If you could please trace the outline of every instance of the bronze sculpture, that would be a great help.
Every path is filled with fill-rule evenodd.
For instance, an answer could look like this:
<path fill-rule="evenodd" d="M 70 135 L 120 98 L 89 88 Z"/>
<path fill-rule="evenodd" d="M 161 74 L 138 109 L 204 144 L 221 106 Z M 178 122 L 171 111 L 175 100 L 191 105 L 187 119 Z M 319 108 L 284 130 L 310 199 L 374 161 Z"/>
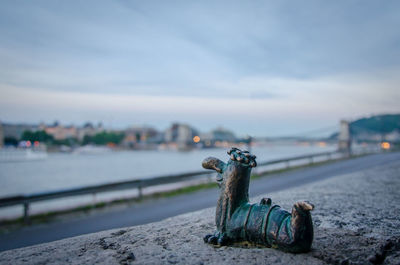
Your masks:
<path fill-rule="evenodd" d="M 246 151 L 242 151 L 236 148 L 232 148 L 228 153 L 231 156 L 227 164 L 218 159 L 213 157 L 206 158 L 201 165 L 205 168 L 217 171 L 217 181 L 221 190 L 216 209 L 216 221 L 217 231 L 213 234 L 205 235 L 204 241 L 210 244 L 222 246 L 245 241 L 264 246 L 278 248 L 282 250 L 295 253 L 306 252 L 310 250 L 313 238 L 313 226 L 310 212 L 314 207 L 310 202 L 296 202 L 293 207 L 291 214 L 281 208 L 277 205 L 272 205 L 270 198 L 263 198 L 259 204 L 250 204 L 248 193 L 251 169 L 256 166 L 255 156 Z"/>

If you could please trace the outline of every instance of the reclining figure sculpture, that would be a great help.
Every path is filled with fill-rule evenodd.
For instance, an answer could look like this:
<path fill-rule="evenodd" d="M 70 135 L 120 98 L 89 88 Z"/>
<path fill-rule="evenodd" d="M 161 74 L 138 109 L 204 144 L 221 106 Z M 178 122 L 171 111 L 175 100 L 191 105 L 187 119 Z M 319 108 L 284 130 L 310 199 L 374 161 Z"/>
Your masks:
<path fill-rule="evenodd" d="M 220 196 L 217 203 L 216 214 L 216 223 L 217 231 L 213 234 L 206 235 L 203 240 L 207 243 L 220 246 L 227 245 L 237 242 L 247 242 L 268 247 L 278 248 L 282 250 L 295 253 L 306 252 L 310 250 L 313 238 L 313 229 L 312 220 L 310 212 L 315 207 L 310 203 L 305 201 L 301 202 L 296 202 L 293 207 L 291 214 L 277 205 L 272 205 L 270 198 L 264 198 L 257 204 L 250 204 L 248 193 L 251 169 L 256 166 L 255 156 L 246 151 L 242 151 L 236 148 L 232 148 L 228 153 L 230 156 L 229 162 L 225 163 L 218 159 L 213 157 L 208 157 L 203 161 L 202 166 L 207 169 L 212 169 L 218 172 L 217 179 L 220 189 Z"/>

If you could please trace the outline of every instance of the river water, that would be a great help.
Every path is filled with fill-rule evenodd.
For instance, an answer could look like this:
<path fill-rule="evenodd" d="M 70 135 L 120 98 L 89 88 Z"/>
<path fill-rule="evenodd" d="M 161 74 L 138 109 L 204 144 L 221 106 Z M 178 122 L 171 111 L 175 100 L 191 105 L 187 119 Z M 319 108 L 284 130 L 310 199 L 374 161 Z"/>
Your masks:
<path fill-rule="evenodd" d="M 119 151 L 93 155 L 81 154 L 50 153 L 47 159 L 35 161 L 11 162 L 0 162 L 0 197 L 57 190 L 127 180 L 137 179 L 202 170 L 200 161 L 209 156 L 215 156 L 224 161 L 228 158 L 225 149 L 200 149 L 185 152 L 181 152 L 169 150 L 161 151 Z M 331 145 L 322 146 L 316 145 L 302 145 L 294 144 L 271 144 L 253 147 L 251 152 L 257 156 L 257 163 L 269 160 L 313 153 L 331 151 L 335 150 L 337 146 Z M 62 199 L 63 202 L 52 202 L 54 207 L 72 204 L 68 199 Z M 0 208 L 0 218 L 5 213 L 4 209 Z M 37 203 L 48 205 L 50 202 Z M 22 213 L 18 209 L 18 214 Z"/>

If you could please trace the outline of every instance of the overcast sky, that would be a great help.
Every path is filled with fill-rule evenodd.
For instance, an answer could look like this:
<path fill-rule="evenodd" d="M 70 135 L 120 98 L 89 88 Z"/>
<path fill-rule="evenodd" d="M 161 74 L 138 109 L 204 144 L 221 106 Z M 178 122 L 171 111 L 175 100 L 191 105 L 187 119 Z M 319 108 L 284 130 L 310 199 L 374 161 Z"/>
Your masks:
<path fill-rule="evenodd" d="M 222 125 L 240 135 L 247 134 L 257 136 L 296 135 L 309 130 L 338 125 L 340 119 L 353 119 L 374 114 L 400 112 L 400 1 L 149 1 L 10 1 L 1 1 L 0 16 L 0 119 L 4 122 L 54 122 L 81 124 L 86 121 L 101 121 L 108 127 L 117 128 L 145 124 L 164 130 L 173 121 L 187 122 L 203 132 Z"/>

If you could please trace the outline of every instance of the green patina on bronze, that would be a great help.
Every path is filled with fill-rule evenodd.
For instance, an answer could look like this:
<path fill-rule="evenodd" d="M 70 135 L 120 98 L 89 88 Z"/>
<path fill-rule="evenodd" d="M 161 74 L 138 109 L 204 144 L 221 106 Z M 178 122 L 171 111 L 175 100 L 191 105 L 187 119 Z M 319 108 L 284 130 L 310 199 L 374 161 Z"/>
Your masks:
<path fill-rule="evenodd" d="M 229 162 L 225 163 L 218 159 L 213 157 L 206 158 L 202 164 L 204 168 L 217 171 L 217 181 L 220 187 L 221 191 L 216 210 L 216 221 L 217 231 L 213 234 L 205 235 L 204 242 L 216 245 L 226 245 L 245 241 L 260 245 L 282 249 L 282 250 L 295 253 L 306 252 L 310 250 L 313 238 L 313 226 L 310 212 L 314 207 L 310 202 L 296 202 L 293 207 L 291 213 L 287 212 L 277 205 L 272 205 L 270 198 L 264 198 L 257 204 L 250 204 L 248 193 L 251 169 L 256 166 L 255 156 L 246 151 L 242 151 L 236 148 L 232 148 L 228 153 L 230 156 Z"/>

